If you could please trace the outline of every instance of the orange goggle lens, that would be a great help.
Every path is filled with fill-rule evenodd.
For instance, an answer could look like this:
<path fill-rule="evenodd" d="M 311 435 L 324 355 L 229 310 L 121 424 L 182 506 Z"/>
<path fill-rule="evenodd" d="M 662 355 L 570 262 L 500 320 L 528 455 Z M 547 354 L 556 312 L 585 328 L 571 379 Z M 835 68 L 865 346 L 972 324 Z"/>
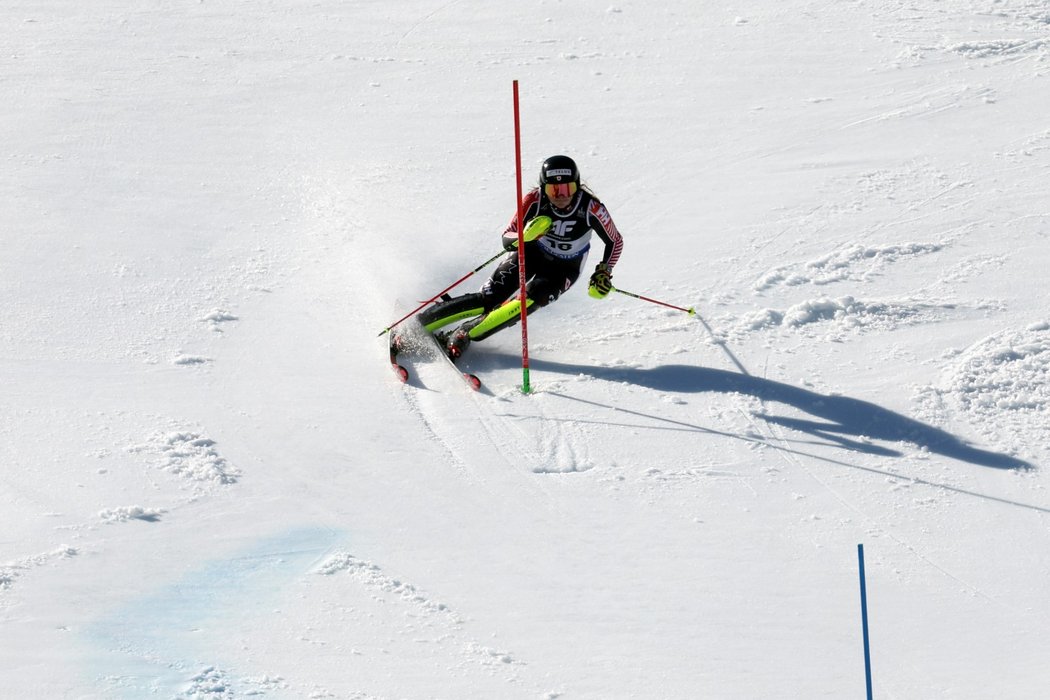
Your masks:
<path fill-rule="evenodd" d="M 544 188 L 545 193 L 549 199 L 558 199 L 573 196 L 577 191 L 577 186 L 575 182 L 557 184 L 553 183 L 546 184 Z"/>

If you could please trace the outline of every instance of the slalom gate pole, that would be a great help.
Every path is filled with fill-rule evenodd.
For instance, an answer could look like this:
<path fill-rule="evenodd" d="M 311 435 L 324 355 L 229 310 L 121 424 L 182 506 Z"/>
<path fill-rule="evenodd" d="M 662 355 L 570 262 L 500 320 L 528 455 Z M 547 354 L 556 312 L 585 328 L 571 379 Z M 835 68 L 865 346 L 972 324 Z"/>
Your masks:
<path fill-rule="evenodd" d="M 526 293 L 525 246 L 522 201 L 521 143 L 520 132 L 520 116 L 518 80 L 514 79 L 513 84 L 513 101 L 516 179 L 516 195 L 517 209 L 516 220 L 518 239 L 518 252 L 520 315 L 522 334 L 522 365 L 523 375 L 522 392 L 526 394 L 530 393 L 527 321 L 528 308 Z"/>
<path fill-rule="evenodd" d="M 631 292 L 614 287 L 613 291 L 635 298 L 652 303 L 680 311 L 684 312 L 690 315 L 696 315 L 695 309 L 681 307 Z"/>
<path fill-rule="evenodd" d="M 506 253 L 502 250 L 467 273 L 429 299 L 421 303 L 420 305 L 410 312 L 379 332 L 378 336 L 382 336 L 424 308 L 438 299 L 444 294 L 460 284 L 468 278 L 499 258 Z"/>
<path fill-rule="evenodd" d="M 866 678 L 866 682 L 867 700 L 872 700 L 872 679 L 870 657 L 870 650 L 867 605 L 865 574 L 863 544 L 858 544 L 858 554 L 862 621 L 864 654 Z"/>

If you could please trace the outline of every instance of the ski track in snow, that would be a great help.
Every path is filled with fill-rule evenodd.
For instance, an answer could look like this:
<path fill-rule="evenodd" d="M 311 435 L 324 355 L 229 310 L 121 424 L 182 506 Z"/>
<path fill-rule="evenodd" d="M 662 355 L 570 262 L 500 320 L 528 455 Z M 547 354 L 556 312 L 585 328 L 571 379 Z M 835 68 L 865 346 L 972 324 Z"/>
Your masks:
<path fill-rule="evenodd" d="M 885 546 L 873 558 L 872 573 L 893 605 L 922 617 L 918 607 L 902 608 L 902 601 L 930 592 L 912 589 L 929 585 L 937 611 L 965 616 L 974 600 L 995 602 L 989 619 L 1002 619 L 1010 634 L 1030 620 L 1045 622 L 1046 608 L 1039 608 L 1039 563 L 1012 571 L 1033 577 L 1028 591 L 1019 580 L 1000 580 L 967 563 L 966 546 L 952 540 L 956 532 L 1001 525 L 1010 537 L 1031 536 L 1033 560 L 1040 555 L 1046 534 L 1039 468 L 1044 468 L 1050 442 L 1050 322 L 1036 314 L 1029 322 L 1016 308 L 1029 301 L 1020 294 L 983 299 L 969 293 L 983 277 L 1004 277 L 1020 262 L 1008 244 L 1026 244 L 1025 233 L 1046 242 L 1044 190 L 1050 152 L 1050 132 L 1030 120 L 1024 131 L 979 139 L 972 154 L 918 156 L 902 145 L 903 163 L 890 140 L 851 148 L 817 147 L 807 143 L 804 128 L 790 146 L 751 145 L 763 124 L 763 113 L 779 113 L 786 101 L 814 116 L 824 109 L 837 116 L 812 120 L 829 139 L 870 138 L 872 133 L 905 134 L 908 126 L 934 133 L 933 124 L 969 128 L 974 122 L 949 122 L 948 117 L 1013 106 L 1018 97 L 1015 82 L 1027 78 L 1050 79 L 1050 11 L 1042 0 L 998 0 L 985 4 L 955 0 L 929 4 L 884 0 L 856 5 L 850 19 L 869 20 L 877 41 L 893 45 L 880 65 L 867 67 L 875 81 L 860 88 L 826 79 L 825 86 L 838 88 L 841 93 L 754 95 L 738 100 L 732 116 L 712 105 L 712 117 L 740 123 L 711 132 L 739 139 L 720 150 L 716 139 L 696 139 L 705 154 L 681 153 L 703 187 L 716 183 L 702 168 L 725 166 L 739 154 L 752 158 L 747 166 L 805 180 L 817 189 L 768 213 L 766 221 L 739 225 L 744 244 L 722 247 L 722 259 L 692 260 L 695 240 L 681 246 L 689 255 L 653 265 L 654 231 L 646 226 L 651 213 L 634 199 L 633 173 L 625 173 L 603 144 L 575 145 L 606 178 L 624 177 L 619 190 L 628 250 L 621 279 L 630 287 L 639 278 L 652 286 L 638 290 L 684 304 L 696 303 L 709 338 L 694 318 L 621 299 L 578 312 L 565 301 L 543 315 L 552 315 L 551 335 L 536 334 L 533 396 L 521 397 L 512 360 L 486 346 L 472 350 L 482 368 L 483 392 L 472 395 L 441 361 L 412 364 L 413 380 L 395 405 L 419 423 L 419 444 L 438 448 L 435 470 L 453 492 L 463 484 L 491 490 L 493 496 L 530 505 L 524 490 L 533 489 L 540 506 L 570 510 L 580 504 L 638 505 L 656 512 L 666 508 L 681 529 L 615 548 L 618 554 L 648 556 L 676 537 L 694 547 L 702 541 L 687 539 L 694 531 L 717 530 L 706 518 L 756 506 L 766 511 L 739 518 L 742 528 L 766 517 L 786 546 L 822 562 L 824 544 L 868 537 Z M 518 691 L 531 671 L 544 680 L 572 677 L 608 692 L 610 682 L 590 674 L 588 650 L 565 649 L 577 667 L 547 668 L 536 662 L 535 647 L 522 654 L 485 643 L 472 624 L 469 607 L 454 609 L 430 594 L 419 580 L 409 583 L 393 567 L 357 557 L 341 545 L 333 551 L 331 531 L 275 543 L 268 549 L 219 562 L 191 575 L 178 585 L 114 613 L 95 610 L 102 633 L 88 639 L 94 650 L 107 649 L 114 657 L 92 668 L 103 670 L 92 682 L 67 691 L 77 694 L 103 686 L 115 697 L 162 693 L 180 700 L 221 700 L 253 696 L 371 699 L 409 695 L 422 686 L 363 684 L 379 694 L 366 693 L 344 677 L 332 692 L 312 678 L 321 672 L 310 660 L 281 669 L 282 653 L 245 648 L 238 664 L 235 642 L 249 617 L 268 618 L 265 625 L 296 630 L 292 643 L 317 652 L 311 656 L 342 657 L 342 664 L 386 665 L 394 678 L 404 661 L 424 661 L 459 678 L 495 678 Z M 234 344 L 247 296 L 278 289 L 284 281 L 297 282 L 301 271 L 279 243 L 255 243 L 265 223 L 246 207 L 231 218 L 245 218 L 252 234 L 214 236 L 207 220 L 182 228 L 202 232 L 200 242 L 168 250 L 147 239 L 145 255 L 127 248 L 82 261 L 79 242 L 72 261 L 57 255 L 48 263 L 55 268 L 81 268 L 90 275 L 87 298 L 78 298 L 76 285 L 56 285 L 54 293 L 37 295 L 41 305 L 16 310 L 3 334 L 25 358 L 47 357 L 55 334 L 54 358 L 89 362 L 124 360 L 175 366 L 160 370 L 194 379 L 223 374 L 221 343 Z M 447 271 L 423 236 L 396 238 L 398 228 L 416 231 L 418 212 L 399 200 L 396 205 L 374 193 L 409 182 L 419 185 L 418 201 L 422 207 L 447 195 L 434 196 L 426 184 L 454 150 L 452 132 L 436 130 L 434 141 L 446 144 L 438 154 L 397 139 L 410 156 L 398 168 L 390 168 L 389 155 L 356 143 L 366 162 L 325 162 L 319 153 L 337 151 L 332 142 L 305 149 L 303 162 L 273 168 L 331 167 L 338 175 L 274 173 L 281 189 L 298 177 L 303 179 L 284 206 L 262 215 L 287 224 L 298 208 L 316 208 L 317 226 L 339 232 L 320 244 L 321 234 L 279 224 L 273 227 L 273 239 L 303 240 L 312 262 L 381 234 L 392 237 L 390 243 L 374 244 L 324 284 L 337 287 L 350 281 L 354 306 L 340 309 L 349 317 L 401 284 L 429 283 Z M 514 66 L 575 69 L 585 65 L 588 79 L 614 101 L 633 71 L 662 64 L 671 39 L 655 35 L 621 51 L 596 51 L 591 35 L 572 28 L 573 40 L 525 39 L 525 53 L 512 45 L 484 46 L 464 63 L 451 62 L 445 48 L 428 55 L 429 29 L 463 31 L 448 9 L 459 4 L 454 0 L 435 7 L 416 8 L 387 40 L 348 56 L 344 47 L 325 47 L 322 55 L 296 54 L 296 70 L 321 62 L 366 87 L 345 99 L 364 115 L 375 111 L 396 114 L 399 95 L 422 84 L 415 71 Z M 136 494 L 99 488 L 106 501 L 94 502 L 55 531 L 78 538 L 89 532 L 126 533 L 137 527 L 164 535 L 180 505 L 198 500 L 209 517 L 225 516 L 202 497 L 228 493 L 245 475 L 223 455 L 220 444 L 191 421 L 153 421 L 122 454 L 152 487 Z M 910 399 L 910 408 L 888 409 L 825 387 L 821 371 L 843 357 L 852 361 L 864 353 L 862 341 L 886 341 L 895 332 L 914 335 L 975 318 L 986 320 L 987 329 L 924 363 L 923 383 L 910 386 L 913 397 L 898 396 L 892 379 L 880 379 L 881 398 Z M 79 182 L 90 190 L 104 164 L 89 163 L 117 140 L 99 128 L 86 134 L 95 151 L 76 150 L 84 131 L 69 130 L 41 141 L 47 152 L 13 153 L 11 161 L 36 162 L 41 177 L 30 185 L 48 193 L 55 172 L 88 163 L 83 173 L 74 169 L 57 183 Z M 239 70 L 237 85 L 262 85 L 276 73 L 255 72 L 243 49 L 234 43 L 220 55 L 176 33 L 186 44 L 176 57 L 158 55 L 150 73 L 159 79 L 182 64 L 194 65 L 193 86 L 206 86 Z M 52 532 L 34 554 L 0 562 L 0 611 L 15 611 L 22 586 L 32 574 L 86 560 L 85 552 L 102 555 L 109 543 L 98 540 L 60 544 Z M 887 644 L 886 657 L 902 663 L 886 677 L 913 675 L 913 680 L 886 684 L 891 695 L 906 697 L 934 682 L 943 683 L 958 662 Z M 605 604 L 600 622 L 579 640 L 599 647 L 613 624 L 646 628 L 635 641 L 644 639 L 655 616 L 648 610 L 618 619 L 618 612 L 638 590 L 618 591 L 615 579 L 601 583 L 620 600 L 593 591 L 583 601 Z M 753 50 L 755 38 L 764 39 L 777 10 L 755 7 L 749 17 L 726 15 L 706 24 L 734 30 L 717 38 L 743 53 Z M 706 619 L 693 630 L 687 614 L 712 608 L 685 609 L 693 602 L 684 597 L 674 602 L 683 609 L 681 627 L 673 629 L 690 645 L 715 629 L 726 656 L 714 658 L 718 671 L 701 671 L 694 677 L 733 682 L 722 670 L 735 641 Z M 94 96 L 62 95 L 62 107 L 82 122 L 94 117 L 87 110 L 117 109 L 95 101 L 114 96 L 114 82 L 84 83 Z M 352 500 L 355 494 L 307 495 L 324 517 L 355 518 L 353 509 L 382 508 Z M 50 22 L 26 17 L 18 31 L 28 35 L 11 61 L 20 68 L 41 60 L 25 47 L 39 48 Z M 634 644 L 620 648 L 626 675 L 637 660 L 680 670 L 680 660 L 662 649 L 645 660 Z M 790 364 L 804 379 L 766 379 L 771 363 L 776 368 L 780 352 L 812 356 L 811 361 Z M 302 618 L 281 617 L 282 611 L 258 602 L 290 589 L 302 602 Z M 18 505 L 37 518 L 49 483 L 41 481 L 23 489 Z M 198 622 L 240 612 L 242 628 L 235 621 L 205 643 Z M 600 8 L 590 22 L 640 21 L 633 6 Z M 38 232 L 49 232 L 69 214 L 49 201 Z M 301 119 L 304 134 L 315 125 L 278 98 L 271 106 L 282 119 Z M 84 333 L 91 346 L 81 346 L 83 325 L 72 322 L 91 307 L 101 309 L 91 319 L 102 331 Z M 674 140 L 688 143 L 696 137 L 695 110 L 690 109 Z M 536 631 L 510 616 L 495 619 L 509 631 L 503 638 Z M 789 605 L 806 604 L 807 581 L 784 589 Z M 187 170 L 192 185 L 175 193 L 213 188 L 215 179 Z M 123 240 L 133 218 L 125 211 L 128 221 L 98 219 L 99 228 L 113 228 Z M 951 622 L 944 618 L 919 629 L 927 640 L 940 637 Z M 704 551 L 705 556 L 742 556 L 727 530 L 729 545 Z M 411 267 L 417 257 L 441 269 L 411 280 Z M 639 579 L 656 587 L 661 560 L 650 571 L 639 562 Z M 988 201 L 1010 196 L 1012 186 L 1028 201 L 1008 201 L 998 213 Z M 998 520 L 996 508 L 1005 506 L 1033 519 Z M 689 95 L 694 77 L 686 75 L 667 94 Z M 414 247 L 411 255 L 389 256 L 395 263 L 379 260 L 408 240 Z M 698 594 L 723 595 L 716 578 L 707 578 Z M 656 220 L 671 229 L 696 225 L 691 218 Z M 743 662 L 749 679 L 759 677 L 750 647 Z M 829 343 L 853 343 L 851 356 L 828 352 Z M 809 21 L 830 36 L 837 27 L 824 25 L 811 6 Z M 451 586 L 455 576 L 469 576 L 465 569 L 425 584 Z M 375 549 L 406 542 L 373 534 Z M 560 16 L 546 19 L 543 31 L 563 32 Z M 469 233 L 448 248 L 469 249 L 477 242 Z M 71 483 L 81 486 L 82 463 L 73 459 Z M 286 35 L 282 50 L 298 49 L 303 37 Z M 758 554 L 774 559 L 779 552 L 745 541 Z M 394 280 L 385 277 L 384 264 L 405 266 Z M 740 616 L 750 625 L 765 625 L 750 608 Z M 930 65 L 946 66 L 934 82 L 914 77 L 931 75 Z M 142 18 L 128 15 L 120 27 L 129 33 Z M 1014 237 L 995 248 L 984 241 L 999 234 Z M 338 117 L 346 116 L 347 105 L 323 103 Z M 173 90 L 172 100 L 190 103 L 191 93 Z M 332 449 L 353 451 L 355 434 Z M 340 192 L 356 188 L 365 191 L 358 202 Z M 1013 651 L 1005 643 L 986 652 L 990 662 L 998 651 Z M 291 464 L 312 477 L 316 464 Z M 572 530 L 567 517 L 562 524 L 568 536 L 591 535 Z M 23 438 L 14 429 L 0 428 L 4 438 Z M 523 609 L 522 617 L 547 610 L 541 605 Z M 552 90 L 539 94 L 545 105 L 559 94 Z M 120 96 L 138 99 L 129 81 Z M 328 593 L 320 605 L 306 591 Z M 1017 635 L 1029 647 L 1042 637 Z M 118 419 L 99 413 L 100 421 L 119 426 Z M 242 246 L 233 251 L 221 249 L 226 239 Z M 936 670 L 925 664 L 931 658 L 949 667 Z M 211 202 L 189 201 L 194 209 L 206 210 Z M 24 102 L 29 92 L 13 71 Z M 983 507 L 963 510 L 958 501 L 965 500 Z M 363 650 L 339 646 L 360 639 Z M 274 164 L 252 161 L 253 172 Z M 831 677 L 828 687 L 843 688 L 842 680 Z M 228 114 L 234 124 L 246 119 L 245 114 Z M 244 38 L 249 53 L 263 49 Z M 701 296 L 694 287 L 699 282 L 711 291 Z M 772 671 L 796 670 L 782 661 Z M 221 106 L 217 101 L 200 109 L 202 114 Z M 27 673 L 24 688 L 41 678 Z M 978 542 L 994 554 L 995 541 Z M 646 25 L 628 32 L 646 37 Z M 251 30 L 238 26 L 238 36 L 252 36 Z M 193 564 L 192 554 L 172 567 Z M 373 515 L 370 522 L 400 522 Z M 317 78 L 304 69 L 304 85 Z M 110 456 L 106 448 L 94 450 L 98 458 Z M 679 245 L 675 235 L 667 235 L 668 246 Z M 952 620 L 952 634 L 966 625 Z M 99 49 L 79 47 L 85 57 Z M 97 65 L 99 75 L 107 76 L 107 65 Z M 700 89 L 718 91 L 719 85 L 705 84 Z M 75 86 L 78 75 L 61 76 Z M 92 200 L 86 209 L 105 209 Z M 787 624 L 797 627 L 800 611 Z M 763 595 L 757 583 L 748 593 Z M 414 111 L 421 95 L 411 94 Z M 980 172 L 991 163 L 999 171 Z M 817 633 L 807 641 L 827 641 Z M 491 138 L 480 147 L 491 152 Z M 732 201 L 726 209 L 746 208 Z M 348 410 L 335 400 L 333 410 Z M 665 181 L 677 184 L 678 172 Z M 149 200 L 157 194 L 134 193 Z M 745 57 L 738 67 L 751 69 Z M 374 212 L 364 200 L 376 200 Z M 749 688 L 748 679 L 733 687 Z M 678 106 L 669 105 L 669 120 Z M 772 574 L 765 581 L 780 584 Z"/>
<path fill-rule="evenodd" d="M 560 421 L 540 418 L 542 425 L 538 431 L 526 430 L 516 423 L 511 423 L 489 414 L 490 398 L 496 401 L 512 400 L 518 393 L 518 389 L 496 385 L 497 396 L 484 382 L 480 394 L 471 394 L 442 358 L 437 357 L 432 343 L 416 338 L 409 343 L 411 381 L 405 397 L 411 411 L 417 415 L 427 431 L 448 453 L 451 467 L 464 474 L 469 473 L 481 459 L 478 455 L 479 450 L 496 452 L 506 464 L 515 467 L 526 465 L 533 473 L 567 473 L 588 471 L 593 465 L 581 451 L 587 442 L 578 435 L 568 434 Z M 461 412 L 464 407 L 477 413 L 465 424 L 469 429 L 465 433 L 459 424 L 449 419 L 449 413 Z M 468 354 L 460 363 L 459 371 L 471 371 L 472 354 Z M 429 389 L 449 393 L 452 397 L 428 396 Z M 458 403 L 458 411 L 452 407 Z"/>
<path fill-rule="evenodd" d="M 490 676 L 507 673 L 507 679 L 512 682 L 517 676 L 517 668 L 526 665 L 511 652 L 484 644 L 470 635 L 468 622 L 447 605 L 435 599 L 415 585 L 387 573 L 379 566 L 369 561 L 363 560 L 344 550 L 331 552 L 315 569 L 315 574 L 337 580 L 345 577 L 361 588 L 378 607 L 390 610 L 406 622 L 396 633 L 418 644 L 424 642 L 470 666 Z"/>
<path fill-rule="evenodd" d="M 1045 3 L 1034 0 L 997 0 L 987 7 L 976 10 L 973 3 L 958 1 L 946 3 L 947 10 L 944 14 L 928 12 L 907 3 L 886 3 L 884 12 L 909 21 L 905 23 L 897 23 L 896 42 L 906 46 L 897 58 L 901 65 L 916 65 L 934 55 L 957 55 L 985 66 L 993 66 L 1025 60 L 1032 61 L 1035 75 L 1045 75 L 1050 72 L 1044 65 L 1050 55 L 1050 18 Z M 949 22 L 949 18 L 967 14 L 971 20 L 971 34 L 978 34 L 980 38 L 967 37 Z"/>
<path fill-rule="evenodd" d="M 866 507 L 853 497 L 834 485 L 832 481 L 818 474 L 815 462 L 805 457 L 793 448 L 786 429 L 774 422 L 766 422 L 762 425 L 750 418 L 755 434 L 762 435 L 775 447 L 774 454 L 783 461 L 787 469 L 803 473 L 823 490 L 827 492 L 847 509 L 855 513 L 864 522 L 868 523 L 868 535 L 874 537 L 884 537 L 896 543 L 900 548 L 969 591 L 974 595 L 980 596 L 998 604 L 996 599 L 981 589 L 979 585 L 965 580 L 936 561 L 918 544 L 908 541 L 901 535 L 896 533 L 892 522 L 873 509 Z M 891 476 L 886 480 L 895 490 L 901 482 Z M 820 520 L 821 516 L 814 514 L 810 518 Z M 800 494 L 796 494 L 795 498 L 806 498 Z M 762 414 L 766 413 L 762 402 Z M 935 484 L 925 483 L 936 488 Z"/>
<path fill-rule="evenodd" d="M 544 396 L 533 396 L 535 400 L 527 409 L 516 401 L 518 406 L 527 410 L 527 414 L 512 418 L 508 415 L 491 415 L 484 420 L 486 431 L 492 444 L 498 447 L 508 465 L 537 474 L 569 474 L 587 472 L 596 466 L 589 454 L 588 445 L 593 436 L 589 433 L 588 426 L 566 419 L 562 412 L 548 405 Z M 487 412 L 497 408 L 493 405 Z"/>

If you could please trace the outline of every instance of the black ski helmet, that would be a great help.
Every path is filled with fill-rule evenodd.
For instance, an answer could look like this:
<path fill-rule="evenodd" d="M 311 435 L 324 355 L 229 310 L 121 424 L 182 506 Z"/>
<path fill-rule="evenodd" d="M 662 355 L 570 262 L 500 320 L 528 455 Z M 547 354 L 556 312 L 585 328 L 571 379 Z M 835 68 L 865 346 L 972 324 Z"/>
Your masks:
<path fill-rule="evenodd" d="M 580 184 L 580 175 L 578 167 L 573 159 L 564 155 L 555 155 L 546 159 L 541 166 L 540 177 L 540 187 L 550 184 L 575 183 L 579 188 Z"/>

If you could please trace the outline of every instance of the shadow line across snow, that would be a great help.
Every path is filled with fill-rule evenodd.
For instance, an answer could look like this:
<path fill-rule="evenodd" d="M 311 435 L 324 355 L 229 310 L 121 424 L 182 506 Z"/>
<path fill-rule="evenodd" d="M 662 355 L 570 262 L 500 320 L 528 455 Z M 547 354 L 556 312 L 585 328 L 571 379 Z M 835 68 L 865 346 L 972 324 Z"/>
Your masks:
<path fill-rule="evenodd" d="M 534 371 L 587 376 L 613 382 L 626 382 L 660 391 L 687 393 L 719 392 L 749 395 L 765 403 L 781 403 L 808 414 L 812 419 L 773 415 L 768 412 L 754 414 L 757 418 L 837 444 L 854 451 L 888 457 L 902 456 L 900 452 L 868 441 L 908 442 L 937 454 L 972 464 L 997 469 L 1030 469 L 1034 466 L 1016 457 L 978 448 L 943 430 L 889 410 L 867 401 L 840 395 L 827 395 L 780 382 L 732 371 L 689 365 L 665 365 L 649 368 L 607 367 L 572 364 L 532 358 L 529 366 Z M 504 354 L 488 356 L 501 364 L 521 361 L 518 357 Z M 709 432 L 719 432 L 696 426 L 691 426 Z M 657 415 L 647 417 L 665 420 Z"/>
<path fill-rule="evenodd" d="M 1019 458 L 974 447 L 945 431 L 899 414 L 869 402 L 849 397 L 826 395 L 779 382 L 736 372 L 686 365 L 665 365 L 649 368 L 603 367 L 564 363 L 532 358 L 529 367 L 536 371 L 587 376 L 614 382 L 626 382 L 660 391 L 701 393 L 706 392 L 738 393 L 753 396 L 763 402 L 779 403 L 794 407 L 820 420 L 807 420 L 767 414 L 753 414 L 758 418 L 821 438 L 824 445 L 829 439 L 846 449 L 887 457 L 902 456 L 897 451 L 869 443 L 867 439 L 910 442 L 931 452 L 976 465 L 998 469 L 1026 470 L 1035 467 Z M 736 434 L 662 416 L 602 403 L 555 391 L 544 391 L 549 395 L 661 423 L 663 429 L 703 432 L 766 445 L 775 449 L 831 464 L 867 472 L 1026 509 L 1050 514 L 1050 508 L 1021 502 L 831 458 L 791 447 L 782 442 L 774 443 L 755 436 Z M 493 354 L 485 356 L 495 364 L 506 367 L 520 363 L 520 356 L 505 354 Z M 624 424 L 624 427 L 642 428 L 651 426 Z M 575 418 L 556 419 L 574 422 L 582 422 Z"/>

